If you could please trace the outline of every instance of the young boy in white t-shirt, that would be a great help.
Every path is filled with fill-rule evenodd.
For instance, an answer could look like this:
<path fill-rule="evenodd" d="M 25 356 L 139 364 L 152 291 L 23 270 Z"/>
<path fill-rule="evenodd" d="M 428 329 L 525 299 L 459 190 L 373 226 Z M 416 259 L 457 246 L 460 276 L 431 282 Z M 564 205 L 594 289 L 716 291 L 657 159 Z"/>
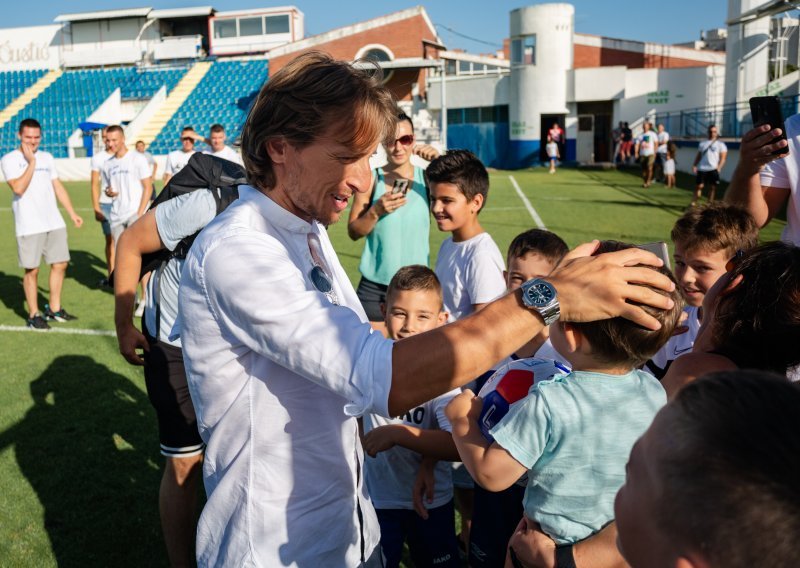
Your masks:
<path fill-rule="evenodd" d="M 546 151 L 549 161 L 550 166 L 549 171 L 550 174 L 554 174 L 556 172 L 556 168 L 557 160 L 560 158 L 558 144 L 548 135 L 546 147 Z"/>
<path fill-rule="evenodd" d="M 364 463 L 365 481 L 381 527 L 381 545 L 387 568 L 399 567 L 403 545 L 407 540 L 411 556 L 417 566 L 440 566 L 458 568 L 460 563 L 454 525 L 454 511 L 450 461 L 458 458 L 450 433 L 450 426 L 444 415 L 444 408 L 460 391 L 456 389 L 408 411 L 402 416 L 389 419 L 373 414 L 363 416 L 363 446 L 368 457 Z M 389 283 L 383 308 L 388 336 L 397 341 L 435 328 L 446 323 L 447 315 L 443 310 L 441 286 L 433 271 L 421 264 L 402 267 Z M 439 460 L 433 471 L 434 482 L 433 497 L 428 503 L 426 519 L 415 513 L 412 495 L 416 478 L 424 457 Z"/>

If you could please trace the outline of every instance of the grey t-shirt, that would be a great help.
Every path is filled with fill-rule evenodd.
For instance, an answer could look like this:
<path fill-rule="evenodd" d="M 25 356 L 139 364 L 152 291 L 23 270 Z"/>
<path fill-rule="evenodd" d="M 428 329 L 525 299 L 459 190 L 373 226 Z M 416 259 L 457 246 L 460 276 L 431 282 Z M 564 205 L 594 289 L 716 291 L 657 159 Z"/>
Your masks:
<path fill-rule="evenodd" d="M 195 233 L 207 225 L 216 215 L 216 203 L 210 190 L 197 190 L 190 193 L 173 198 L 158 205 L 155 210 L 157 228 L 161 240 L 167 249 L 173 250 L 182 239 Z M 180 337 L 169 340 L 178 312 L 178 291 L 184 260 L 173 258 L 156 270 L 149 281 L 144 322 L 150 335 L 173 346 L 181 347 Z M 156 331 L 156 301 L 160 310 L 160 326 Z"/>

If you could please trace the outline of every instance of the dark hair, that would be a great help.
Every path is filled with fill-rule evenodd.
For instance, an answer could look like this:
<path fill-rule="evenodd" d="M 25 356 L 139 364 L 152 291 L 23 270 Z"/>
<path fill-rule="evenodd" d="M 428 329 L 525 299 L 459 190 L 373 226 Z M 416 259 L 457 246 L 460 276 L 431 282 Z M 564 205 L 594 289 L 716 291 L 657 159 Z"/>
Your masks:
<path fill-rule="evenodd" d="M 620 317 L 591 322 L 574 323 L 570 324 L 587 339 L 591 347 L 593 359 L 609 364 L 628 365 L 632 368 L 639 366 L 652 357 L 670 338 L 680 319 L 683 307 L 683 301 L 677 286 L 671 293 L 655 288 L 651 289 L 673 300 L 674 306 L 670 309 L 663 310 L 634 302 L 661 323 L 661 328 L 657 330 L 647 329 L 627 319 Z M 611 241 L 602 241 L 596 254 L 611 252 L 635 247 L 631 244 Z M 675 283 L 674 275 L 665 267 L 658 268 L 642 265 L 666 275 Z"/>
<path fill-rule="evenodd" d="M 411 128 L 412 132 L 413 135 L 414 131 L 414 127 L 412 119 L 404 112 L 402 110 L 398 110 L 397 117 L 397 123 L 404 122 L 402 121 L 408 122 Z"/>
<path fill-rule="evenodd" d="M 794 566 L 800 557 L 800 438 L 800 386 L 782 377 L 759 371 L 726 371 L 707 375 L 683 387 L 665 410 L 673 418 L 668 435 L 656 452 L 658 466 L 654 474 L 661 481 L 655 500 L 654 521 L 660 531 L 682 551 L 700 553 L 711 566 L 735 568 Z"/>
<path fill-rule="evenodd" d="M 679 244 L 690 250 L 703 250 L 709 252 L 724 251 L 728 258 L 732 258 L 737 250 L 748 250 L 758 245 L 758 227 L 752 216 L 745 209 L 717 201 L 698 207 L 689 208 L 676 222 L 671 232 L 672 243 Z"/>
<path fill-rule="evenodd" d="M 386 304 L 388 308 L 396 291 L 434 291 L 438 296 L 441 310 L 443 304 L 441 284 L 434 271 L 423 265 L 409 265 L 399 269 L 392 278 L 388 286 L 386 294 Z"/>
<path fill-rule="evenodd" d="M 767 370 L 785 374 L 788 368 L 800 364 L 800 248 L 790 244 L 778 241 L 764 244 L 745 253 L 729 274 L 731 281 L 741 274 L 743 281 L 733 289 L 718 297 L 712 324 L 712 340 L 716 349 L 730 358 L 740 367 Z"/>
<path fill-rule="evenodd" d="M 20 123 L 18 131 L 21 135 L 23 128 L 35 128 L 41 130 L 41 126 L 39 122 L 35 119 L 31 118 L 24 118 Z"/>
<path fill-rule="evenodd" d="M 106 134 L 113 132 L 118 132 L 122 134 L 124 137 L 124 131 L 122 127 L 120 125 L 114 124 L 115 125 L 111 125 L 107 126 L 106 130 Z"/>
<path fill-rule="evenodd" d="M 553 232 L 538 228 L 528 230 L 516 236 L 512 241 L 509 247 L 507 257 L 507 264 L 510 265 L 511 261 L 516 258 L 521 258 L 530 253 L 535 253 L 541 255 L 554 265 L 557 265 L 569 250 L 568 246 L 563 239 Z"/>
<path fill-rule="evenodd" d="M 275 185 L 273 166 L 267 151 L 267 144 L 271 139 L 283 138 L 298 148 L 306 147 L 337 126 L 338 142 L 346 146 L 356 155 L 368 155 L 374 151 L 376 142 L 384 141 L 395 133 L 397 108 L 390 91 L 380 84 L 380 70 L 373 66 L 372 71 L 358 69 L 347 62 L 334 60 L 330 55 L 317 51 L 311 51 L 297 57 L 269 78 L 254 101 L 242 131 L 241 146 L 249 184 L 267 190 Z"/>
<path fill-rule="evenodd" d="M 216 124 L 211 125 L 210 130 L 211 133 L 216 133 L 223 132 L 224 134 L 225 130 L 224 126 L 218 123 L 214 123 Z"/>
<path fill-rule="evenodd" d="M 184 126 L 181 131 L 182 133 L 188 131 L 194 132 L 194 130 L 192 126 Z"/>
<path fill-rule="evenodd" d="M 481 207 L 485 206 L 488 197 L 489 185 L 488 173 L 482 162 L 471 152 L 467 150 L 450 150 L 431 161 L 426 170 L 426 174 L 429 184 L 440 183 L 450 183 L 456 185 L 469 201 L 479 194 L 483 196 L 483 203 Z"/>

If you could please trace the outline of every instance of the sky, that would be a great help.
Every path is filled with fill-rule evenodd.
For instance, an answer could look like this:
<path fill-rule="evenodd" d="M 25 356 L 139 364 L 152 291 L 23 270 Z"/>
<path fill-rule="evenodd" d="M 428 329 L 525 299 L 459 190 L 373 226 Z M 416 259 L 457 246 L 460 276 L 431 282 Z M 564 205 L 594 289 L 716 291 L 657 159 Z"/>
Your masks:
<path fill-rule="evenodd" d="M 489 53 L 501 47 L 503 38 L 508 37 L 509 12 L 516 8 L 542 2 L 518 0 L 431 0 L 427 2 L 388 2 L 379 0 L 283 0 L 276 2 L 253 0 L 127 0 L 123 1 L 93 0 L 35 0 L 35 10 L 26 2 L 4 2 L 2 28 L 50 24 L 58 14 L 146 6 L 165 8 L 211 5 L 218 11 L 268 7 L 282 5 L 295 5 L 305 14 L 305 34 L 309 36 L 418 5 L 423 5 L 437 28 L 440 38 L 449 49 L 460 48 L 472 53 Z M 627 0 L 572 0 L 575 10 L 575 28 L 577 32 L 627 39 L 665 43 L 675 43 L 699 39 L 701 30 L 724 26 L 728 2 L 724 0 L 671 0 L 667 2 L 651 2 Z"/>

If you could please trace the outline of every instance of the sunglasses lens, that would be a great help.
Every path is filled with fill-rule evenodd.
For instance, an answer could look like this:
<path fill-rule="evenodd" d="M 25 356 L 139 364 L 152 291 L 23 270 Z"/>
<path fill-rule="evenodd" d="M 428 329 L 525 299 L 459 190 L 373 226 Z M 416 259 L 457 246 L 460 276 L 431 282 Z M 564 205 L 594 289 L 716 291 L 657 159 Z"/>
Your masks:
<path fill-rule="evenodd" d="M 411 135 L 405 135 L 397 139 L 398 143 L 399 142 L 403 145 L 409 145 L 413 143 L 414 139 L 415 138 Z"/>
<path fill-rule="evenodd" d="M 326 294 L 331 292 L 332 288 L 332 283 L 327 275 L 322 268 L 318 266 L 314 266 L 311 271 L 310 276 L 312 282 L 317 290 Z"/>

